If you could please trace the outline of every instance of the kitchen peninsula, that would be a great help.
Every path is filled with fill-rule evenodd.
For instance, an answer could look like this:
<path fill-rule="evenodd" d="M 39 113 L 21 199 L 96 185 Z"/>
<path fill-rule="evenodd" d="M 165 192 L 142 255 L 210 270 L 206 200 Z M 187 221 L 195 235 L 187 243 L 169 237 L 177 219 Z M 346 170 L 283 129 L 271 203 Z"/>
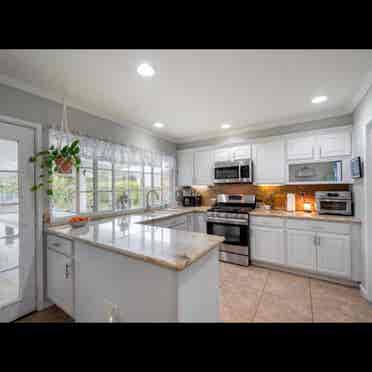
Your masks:
<path fill-rule="evenodd" d="M 50 227 L 47 232 L 47 269 L 48 297 L 74 318 L 76 322 L 203 322 L 217 322 L 219 318 L 219 272 L 218 249 L 224 238 L 191 231 L 183 231 L 172 228 L 163 227 L 165 222 L 189 217 L 200 210 L 190 209 L 186 212 L 182 209 L 169 212 L 134 214 L 94 221 L 81 228 L 73 229 L 68 225 Z"/>

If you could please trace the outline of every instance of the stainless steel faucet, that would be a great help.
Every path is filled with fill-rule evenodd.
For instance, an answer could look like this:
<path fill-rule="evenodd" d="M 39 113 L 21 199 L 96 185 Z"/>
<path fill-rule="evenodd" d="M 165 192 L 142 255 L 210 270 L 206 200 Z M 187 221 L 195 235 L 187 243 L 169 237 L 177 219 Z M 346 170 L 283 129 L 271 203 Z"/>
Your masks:
<path fill-rule="evenodd" d="M 159 197 L 160 199 L 158 192 L 154 189 L 149 190 L 146 194 L 146 210 L 152 209 L 151 208 L 149 201 L 149 196 L 151 193 L 155 193 L 157 200 L 159 200 Z"/>

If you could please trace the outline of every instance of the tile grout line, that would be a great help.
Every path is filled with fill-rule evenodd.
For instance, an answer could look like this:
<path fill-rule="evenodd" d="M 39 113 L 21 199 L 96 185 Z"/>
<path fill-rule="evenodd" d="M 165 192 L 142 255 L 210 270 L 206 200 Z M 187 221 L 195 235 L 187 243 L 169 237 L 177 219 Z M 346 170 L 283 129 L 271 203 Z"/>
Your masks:
<path fill-rule="evenodd" d="M 314 323 L 314 317 L 313 302 L 311 288 L 311 280 L 309 277 L 309 287 L 310 301 L 311 309 L 312 319 L 312 323 Z"/>
<path fill-rule="evenodd" d="M 260 294 L 260 296 L 257 304 L 256 309 L 252 318 L 252 322 L 253 322 L 257 314 L 259 306 L 260 306 L 264 292 L 265 289 L 267 284 L 270 273 L 269 269 L 268 271 L 267 269 L 267 274 L 264 285 Z"/>

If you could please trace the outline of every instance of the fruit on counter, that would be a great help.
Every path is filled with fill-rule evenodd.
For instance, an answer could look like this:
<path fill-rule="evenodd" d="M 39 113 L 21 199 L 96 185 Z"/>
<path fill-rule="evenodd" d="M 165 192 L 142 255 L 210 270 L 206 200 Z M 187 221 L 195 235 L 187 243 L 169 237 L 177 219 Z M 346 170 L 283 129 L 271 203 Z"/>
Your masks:
<path fill-rule="evenodd" d="M 73 216 L 75 217 L 71 217 L 68 221 L 69 223 L 84 222 L 88 222 L 89 220 L 89 218 L 88 217 L 78 216 Z"/>

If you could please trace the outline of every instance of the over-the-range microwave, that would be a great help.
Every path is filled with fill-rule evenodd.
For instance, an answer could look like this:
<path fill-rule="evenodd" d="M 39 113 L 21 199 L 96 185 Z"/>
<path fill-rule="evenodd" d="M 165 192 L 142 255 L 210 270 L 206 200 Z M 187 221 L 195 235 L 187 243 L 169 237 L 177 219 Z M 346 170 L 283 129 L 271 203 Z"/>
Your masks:
<path fill-rule="evenodd" d="M 244 160 L 232 161 L 215 162 L 214 169 L 214 183 L 253 183 L 253 168 L 251 159 L 242 159 Z"/>

